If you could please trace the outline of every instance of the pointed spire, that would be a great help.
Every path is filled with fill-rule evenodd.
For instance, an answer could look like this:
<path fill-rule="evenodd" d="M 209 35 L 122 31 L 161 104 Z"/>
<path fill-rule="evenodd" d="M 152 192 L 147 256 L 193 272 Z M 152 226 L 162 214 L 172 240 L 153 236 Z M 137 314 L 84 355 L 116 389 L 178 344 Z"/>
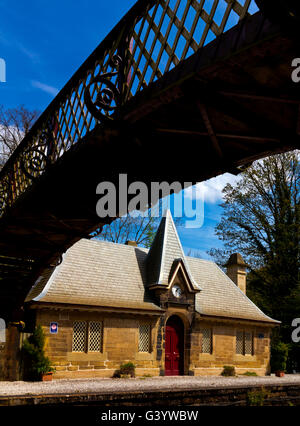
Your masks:
<path fill-rule="evenodd" d="M 147 256 L 147 276 L 148 286 L 158 285 L 167 286 L 169 282 L 171 270 L 175 260 L 181 259 L 184 263 L 186 269 L 189 275 L 195 289 L 199 290 L 199 287 L 192 278 L 189 268 L 187 264 L 182 246 L 170 211 L 168 208 L 162 218 L 152 245 Z"/>

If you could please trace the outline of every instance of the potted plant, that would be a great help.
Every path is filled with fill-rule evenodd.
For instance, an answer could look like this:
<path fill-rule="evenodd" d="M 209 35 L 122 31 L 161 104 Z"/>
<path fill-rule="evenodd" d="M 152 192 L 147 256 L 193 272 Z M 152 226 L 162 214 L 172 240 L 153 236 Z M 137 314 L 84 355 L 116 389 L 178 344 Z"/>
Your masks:
<path fill-rule="evenodd" d="M 45 342 L 45 338 L 44 333 L 42 328 L 39 324 L 35 329 L 33 334 L 29 338 L 24 341 L 22 349 L 23 368 L 23 372 L 24 380 L 37 381 L 41 380 L 44 381 L 52 381 L 52 374 L 54 370 L 51 366 L 51 362 L 49 358 L 45 356 L 44 348 Z"/>
<path fill-rule="evenodd" d="M 49 359 L 50 358 L 45 357 L 43 361 L 40 364 L 39 369 L 40 377 L 42 381 L 52 381 L 53 371 L 55 370 L 51 367 L 51 363 Z"/>
<path fill-rule="evenodd" d="M 129 377 L 134 378 L 135 376 L 135 367 L 134 363 L 130 362 L 128 362 L 120 365 L 120 368 L 114 372 L 113 378 L 127 378 Z"/>
<path fill-rule="evenodd" d="M 221 375 L 227 377 L 231 376 L 235 376 L 236 375 L 235 368 L 234 366 L 224 366 L 223 368 L 223 372 L 222 370 Z"/>
<path fill-rule="evenodd" d="M 41 373 L 41 380 L 44 381 L 52 381 L 52 379 L 53 371 L 48 372 L 50 371 L 43 373 Z"/>
<path fill-rule="evenodd" d="M 278 342 L 272 346 L 271 351 L 271 367 L 277 377 L 283 377 L 285 373 L 287 363 L 288 353 L 288 345 L 283 343 L 284 342 Z"/>

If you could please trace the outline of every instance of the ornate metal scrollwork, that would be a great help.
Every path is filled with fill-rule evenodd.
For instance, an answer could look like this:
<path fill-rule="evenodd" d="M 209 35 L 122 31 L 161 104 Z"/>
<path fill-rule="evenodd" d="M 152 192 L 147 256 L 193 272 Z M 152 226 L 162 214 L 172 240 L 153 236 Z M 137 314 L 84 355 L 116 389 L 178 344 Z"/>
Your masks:
<path fill-rule="evenodd" d="M 85 90 L 84 96 L 84 100 L 88 110 L 93 116 L 95 118 L 101 122 L 104 121 L 112 120 L 112 116 L 107 113 L 115 111 L 118 107 L 120 103 L 121 94 L 118 88 L 111 80 L 111 78 L 119 74 L 120 69 L 122 62 L 121 56 L 114 55 L 111 61 L 111 66 L 117 71 L 110 72 L 96 77 L 92 79 L 88 85 Z M 97 94 L 95 102 L 93 102 L 91 95 L 91 86 L 100 83 L 100 89 Z M 105 85 L 107 87 L 102 88 L 101 85 Z M 113 100 L 115 102 L 115 106 L 112 105 Z"/>
<path fill-rule="evenodd" d="M 0 183 L 0 214 L 7 207 L 10 194 L 10 187 L 8 179 L 8 176 L 5 176 Z"/>
<path fill-rule="evenodd" d="M 41 175 L 45 170 L 55 159 L 55 151 L 54 147 L 55 143 L 53 131 L 54 131 L 54 124 L 51 118 L 47 123 L 46 127 L 41 133 L 36 144 L 26 149 L 23 154 L 22 163 L 22 168 L 24 172 L 30 179 L 34 179 Z"/>
<path fill-rule="evenodd" d="M 38 145 L 29 149 L 24 152 L 23 157 L 23 170 L 26 175 L 31 179 L 33 179 L 37 177 L 46 169 L 49 164 L 47 157 L 43 150 L 44 147 L 42 145 Z"/>

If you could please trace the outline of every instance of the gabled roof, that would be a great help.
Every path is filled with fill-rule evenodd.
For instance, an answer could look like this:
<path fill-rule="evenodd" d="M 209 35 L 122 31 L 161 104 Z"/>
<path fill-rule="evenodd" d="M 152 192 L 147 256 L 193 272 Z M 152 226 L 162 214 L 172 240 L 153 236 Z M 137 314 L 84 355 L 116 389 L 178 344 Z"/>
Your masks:
<path fill-rule="evenodd" d="M 168 285 L 176 272 L 176 267 L 181 267 L 186 277 L 188 284 L 194 287 L 196 300 L 195 309 L 202 316 L 221 317 L 245 320 L 250 320 L 275 324 L 279 323 L 263 313 L 214 262 L 185 256 L 172 218 L 169 211 L 162 220 L 153 244 L 150 250 L 146 249 L 103 241 L 82 239 L 70 248 L 66 253 L 61 264 L 56 267 L 49 280 L 50 270 L 41 276 L 28 294 L 26 301 L 45 302 L 58 304 L 87 305 L 98 307 L 122 308 L 156 312 L 162 311 L 154 298 L 153 292 L 149 288 L 149 284 Z"/>
<path fill-rule="evenodd" d="M 171 271 L 174 261 L 180 259 L 183 263 L 193 287 L 193 290 L 197 291 L 201 290 L 200 286 L 194 280 L 186 261 L 183 249 L 171 214 L 168 209 L 162 219 L 150 250 L 146 259 L 147 281 L 147 286 L 151 287 L 159 285 L 164 286 L 168 286 L 170 278 Z"/>
<path fill-rule="evenodd" d="M 147 255 L 147 250 L 125 245 L 102 241 L 81 239 L 65 253 L 62 264 L 57 267 L 49 280 L 41 279 L 36 281 L 36 285 L 32 288 L 25 301 L 39 301 L 43 302 L 112 307 L 152 310 L 161 310 L 154 302 L 152 295 L 145 288 L 145 259 Z"/>
<path fill-rule="evenodd" d="M 281 323 L 278 321 L 274 320 L 263 313 L 237 286 L 214 262 L 191 257 L 187 257 L 187 261 L 189 265 L 193 275 L 198 282 L 201 282 L 202 290 L 199 294 L 196 294 L 196 300 L 195 307 L 196 311 L 205 316 L 212 316 L 236 318 L 242 319 L 273 323 Z"/>
<path fill-rule="evenodd" d="M 185 264 L 187 263 L 180 259 L 175 259 L 171 268 L 169 281 L 168 288 L 170 288 L 175 280 L 179 278 L 180 281 L 185 284 L 185 285 L 190 292 L 195 293 L 199 291 L 198 288 L 196 291 L 195 289 L 192 282 L 190 278 L 190 275 L 187 270 Z"/>

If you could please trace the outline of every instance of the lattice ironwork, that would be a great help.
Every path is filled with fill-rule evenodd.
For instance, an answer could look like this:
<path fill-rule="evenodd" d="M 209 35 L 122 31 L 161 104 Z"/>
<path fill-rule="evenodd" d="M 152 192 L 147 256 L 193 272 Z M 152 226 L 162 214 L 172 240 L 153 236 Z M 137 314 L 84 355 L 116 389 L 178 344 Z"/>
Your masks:
<path fill-rule="evenodd" d="M 206 353 L 211 354 L 212 352 L 212 330 L 210 329 L 202 329 L 202 353 Z"/>
<path fill-rule="evenodd" d="M 139 352 L 150 352 L 151 346 L 151 325 L 149 324 L 142 324 L 140 325 L 139 326 Z"/>
<path fill-rule="evenodd" d="M 79 69 L 41 116 L 9 159 L 0 174 L 0 215 L 31 185 L 33 180 L 39 177 L 67 151 L 97 125 L 119 117 L 120 106 L 152 82 L 160 78 L 167 72 L 205 45 L 236 24 L 248 14 L 252 14 L 258 10 L 254 0 L 139 0 L 136 4 L 111 32 Z"/>
<path fill-rule="evenodd" d="M 86 350 L 86 345 L 87 327 L 87 323 L 83 321 L 75 321 L 73 325 L 73 334 L 72 351 L 75 352 L 85 352 Z"/>
<path fill-rule="evenodd" d="M 91 321 L 90 323 L 89 321 L 89 332 L 88 347 L 88 351 L 95 352 L 102 352 L 103 332 L 103 323 L 101 322 L 95 322 Z"/>
<path fill-rule="evenodd" d="M 251 332 L 245 332 L 244 338 L 245 340 L 245 354 L 250 355 L 254 354 L 253 353 L 253 336 Z"/>
<path fill-rule="evenodd" d="M 237 331 L 236 336 L 236 354 L 244 355 L 244 332 L 242 331 Z"/>
<path fill-rule="evenodd" d="M 253 0 L 240 1 L 230 0 L 203 0 L 199 1 L 193 0 L 159 0 L 135 26 L 132 36 L 132 42 L 130 50 L 130 66 L 131 72 L 129 76 L 127 96 L 133 95 L 157 79 L 209 42 L 237 23 L 249 13 L 257 9 Z"/>
<path fill-rule="evenodd" d="M 237 354 L 246 355 L 253 355 L 254 351 L 253 342 L 253 333 L 251 332 L 241 331 L 237 331 L 236 336 L 236 352 Z"/>

